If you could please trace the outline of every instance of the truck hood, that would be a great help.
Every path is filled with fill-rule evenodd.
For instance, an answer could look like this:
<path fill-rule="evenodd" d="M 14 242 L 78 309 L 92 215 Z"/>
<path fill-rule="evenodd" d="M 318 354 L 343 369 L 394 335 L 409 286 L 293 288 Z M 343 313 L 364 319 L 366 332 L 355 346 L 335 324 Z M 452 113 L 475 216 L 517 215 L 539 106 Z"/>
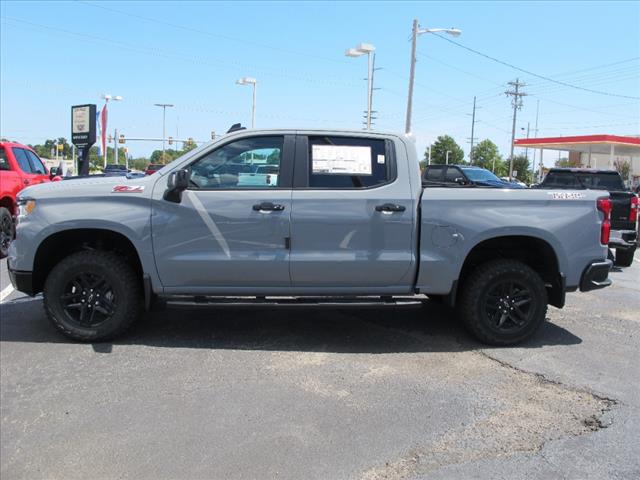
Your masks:
<path fill-rule="evenodd" d="M 98 177 L 76 178 L 54 182 L 48 182 L 28 187 L 20 192 L 19 197 L 45 198 L 62 197 L 80 197 L 117 194 L 134 194 L 146 196 L 150 196 L 154 183 L 160 177 L 153 175 L 142 178 L 129 179 L 123 176 L 105 177 Z"/>

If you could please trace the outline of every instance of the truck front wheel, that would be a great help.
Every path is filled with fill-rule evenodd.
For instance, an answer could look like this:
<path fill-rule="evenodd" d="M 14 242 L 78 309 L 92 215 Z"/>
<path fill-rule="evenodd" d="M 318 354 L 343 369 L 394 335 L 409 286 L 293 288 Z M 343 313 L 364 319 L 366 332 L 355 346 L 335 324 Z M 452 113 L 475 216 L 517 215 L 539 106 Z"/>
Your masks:
<path fill-rule="evenodd" d="M 55 327 L 68 337 L 79 341 L 92 342 L 110 339 L 124 332 L 142 314 L 142 292 L 140 281 L 132 268 L 119 256 L 112 252 L 93 250 L 77 252 L 63 259 L 52 269 L 45 282 L 44 289 L 44 306 L 46 314 Z"/>
<path fill-rule="evenodd" d="M 543 281 L 535 271 L 521 261 L 501 259 L 481 264 L 472 272 L 463 284 L 460 294 L 459 312 L 466 327 L 477 339 L 484 343 L 500 346 L 515 344 L 528 338 L 535 333 L 544 321 L 547 309 L 547 292 Z"/>

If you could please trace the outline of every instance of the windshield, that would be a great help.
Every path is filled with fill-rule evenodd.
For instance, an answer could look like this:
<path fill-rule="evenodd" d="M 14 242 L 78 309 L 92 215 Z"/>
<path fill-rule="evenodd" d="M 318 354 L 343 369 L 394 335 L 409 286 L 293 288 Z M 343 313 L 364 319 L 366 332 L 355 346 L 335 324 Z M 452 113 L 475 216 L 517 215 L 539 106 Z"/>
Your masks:
<path fill-rule="evenodd" d="M 478 168 L 462 168 L 464 173 L 470 180 L 475 182 L 490 181 L 502 182 L 496 175 L 489 171 L 484 169 Z"/>
<path fill-rule="evenodd" d="M 577 173 L 576 175 L 583 186 L 588 189 L 593 189 L 619 191 L 625 190 L 622 180 L 619 174 L 614 172 L 609 173 Z"/>

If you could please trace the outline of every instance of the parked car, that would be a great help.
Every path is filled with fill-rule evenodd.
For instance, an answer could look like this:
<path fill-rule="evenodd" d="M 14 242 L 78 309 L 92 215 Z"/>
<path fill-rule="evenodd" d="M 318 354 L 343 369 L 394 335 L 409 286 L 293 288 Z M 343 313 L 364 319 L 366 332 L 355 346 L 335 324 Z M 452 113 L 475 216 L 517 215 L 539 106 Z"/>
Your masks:
<path fill-rule="evenodd" d="M 425 170 L 423 177 L 423 181 L 427 182 L 448 183 L 454 183 L 460 185 L 474 185 L 486 187 L 503 188 L 522 188 L 521 186 L 501 179 L 488 170 L 476 166 L 456 165 L 429 165 Z"/>
<path fill-rule="evenodd" d="M 103 170 L 104 176 L 126 176 L 130 171 L 125 165 L 115 164 L 107 164 Z"/>
<path fill-rule="evenodd" d="M 357 131 L 307 130 L 240 130 L 180 157 L 156 174 L 142 179 L 99 178 L 30 187 L 18 196 L 23 209 L 16 241 L 10 246 L 9 273 L 15 288 L 32 296 L 43 291 L 46 316 L 65 335 L 78 341 L 100 341 L 121 334 L 153 304 L 188 306 L 289 305 L 391 306 L 420 303 L 428 295 L 456 308 L 468 329 L 481 341 L 497 345 L 509 345 L 530 337 L 543 324 L 548 304 L 563 308 L 566 292 L 606 288 L 611 261 L 607 259 L 609 194 L 587 190 L 576 196 L 554 195 L 542 190 L 485 188 L 441 183 L 422 188 L 415 145 L 407 136 Z M 207 167 L 251 162 L 254 157 L 267 155 L 278 168 L 277 182 L 240 187 L 238 180 L 221 182 Z"/>
<path fill-rule="evenodd" d="M 30 147 L 18 143 L 8 142 L 0 142 L 0 258 L 5 258 L 8 253 L 9 245 L 14 236 L 14 224 L 18 211 L 16 200 L 17 195 L 24 187 L 54 180 L 60 180 L 59 176 L 51 175 L 42 161 Z"/>
<path fill-rule="evenodd" d="M 527 184 L 521 181 L 516 178 L 512 178 L 510 181 L 508 177 L 500 177 L 501 180 L 507 183 L 511 183 L 516 185 L 522 188 L 527 188 Z"/>
<path fill-rule="evenodd" d="M 547 174 L 543 180 L 536 188 L 559 190 L 583 190 L 590 189 L 608 191 L 612 202 L 611 223 L 611 231 L 609 247 L 615 250 L 615 264 L 626 268 L 632 264 L 638 241 L 638 218 L 639 202 L 638 195 L 626 188 L 622 179 L 618 172 L 614 170 L 578 168 L 553 168 Z"/>
<path fill-rule="evenodd" d="M 161 168 L 165 166 L 162 164 L 149 164 L 145 170 L 145 174 L 148 175 L 150 175 L 161 169 Z"/>

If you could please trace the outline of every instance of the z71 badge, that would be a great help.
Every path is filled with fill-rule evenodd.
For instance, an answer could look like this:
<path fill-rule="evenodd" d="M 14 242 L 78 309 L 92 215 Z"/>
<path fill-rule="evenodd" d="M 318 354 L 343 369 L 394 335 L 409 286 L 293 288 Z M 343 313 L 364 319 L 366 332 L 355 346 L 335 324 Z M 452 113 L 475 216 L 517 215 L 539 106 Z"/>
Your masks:
<path fill-rule="evenodd" d="M 559 199 L 563 200 L 574 199 L 581 199 L 585 198 L 585 194 L 584 193 L 574 192 L 548 192 L 549 195 L 551 195 L 553 199 Z"/>
<path fill-rule="evenodd" d="M 117 185 L 112 188 L 112 193 L 143 193 L 144 189 L 144 186 L 132 185 Z"/>

